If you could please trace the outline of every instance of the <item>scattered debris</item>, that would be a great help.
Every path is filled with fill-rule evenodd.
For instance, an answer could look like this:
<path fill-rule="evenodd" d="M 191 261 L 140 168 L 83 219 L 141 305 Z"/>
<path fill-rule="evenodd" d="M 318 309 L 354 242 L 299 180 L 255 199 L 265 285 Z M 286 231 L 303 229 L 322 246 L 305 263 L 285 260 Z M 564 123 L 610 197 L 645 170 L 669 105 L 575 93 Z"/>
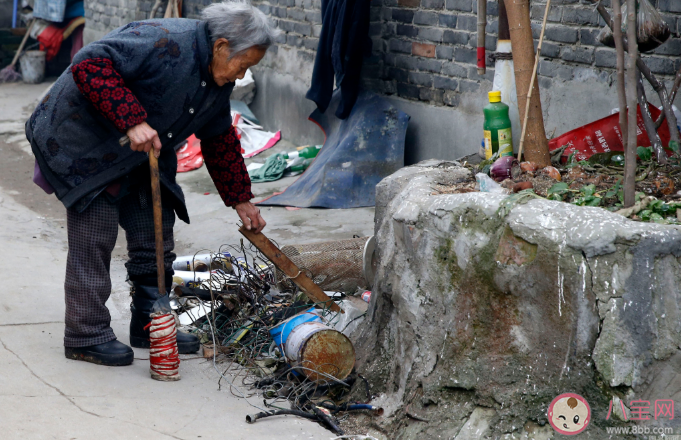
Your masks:
<path fill-rule="evenodd" d="M 355 359 L 354 346 L 343 332 L 356 326 L 364 316 L 368 305 L 359 298 L 350 297 L 342 293 L 332 295 L 333 299 L 313 301 L 296 283 L 304 274 L 298 269 L 299 276 L 282 275 L 273 262 L 253 245 L 245 246 L 243 240 L 240 246 L 223 246 L 215 253 L 179 257 L 175 264 L 176 274 L 171 303 L 185 329 L 201 337 L 205 358 L 211 360 L 221 377 L 218 383 L 227 382 L 232 393 L 243 398 L 258 396 L 263 405 L 253 405 L 259 412 L 246 416 L 247 422 L 254 423 L 261 418 L 288 414 L 315 420 L 339 435 L 343 435 L 336 418 L 340 412 L 362 411 L 372 415 L 381 415 L 382 409 L 360 402 L 350 401 L 348 395 L 359 377 L 353 370 Z M 360 249 L 367 242 L 367 238 L 339 241 L 335 248 L 347 248 L 349 242 Z M 311 248 L 302 246 L 289 246 L 301 255 L 310 254 Z M 340 266 L 349 264 L 338 254 L 333 257 Z M 366 381 L 367 402 L 371 399 Z M 281 407 L 281 403 L 289 403 L 290 409 Z"/>
<path fill-rule="evenodd" d="M 580 151 L 567 145 L 554 149 L 554 157 L 559 160 L 566 151 L 573 151 L 562 164 L 560 160 L 552 161 L 554 165 L 540 169 L 535 163 L 523 162 L 519 164 L 520 174 L 499 183 L 495 182 L 487 173 L 491 173 L 491 166 L 497 162 L 497 156 L 474 165 L 465 161 L 464 166 L 471 171 L 469 176 L 454 183 L 444 183 L 433 186 L 433 195 L 465 193 L 475 191 L 490 192 L 504 194 L 531 192 L 541 197 L 582 206 L 601 207 L 638 221 L 651 221 L 663 224 L 681 224 L 681 219 L 677 217 L 677 210 L 681 210 L 681 149 L 671 140 L 668 145 L 672 154 L 664 165 L 657 162 L 651 147 L 637 147 L 638 160 L 636 174 L 636 205 L 625 211 L 623 190 L 624 158 L 621 152 L 615 151 L 591 154 L 588 160 L 577 160 L 582 156 Z"/>

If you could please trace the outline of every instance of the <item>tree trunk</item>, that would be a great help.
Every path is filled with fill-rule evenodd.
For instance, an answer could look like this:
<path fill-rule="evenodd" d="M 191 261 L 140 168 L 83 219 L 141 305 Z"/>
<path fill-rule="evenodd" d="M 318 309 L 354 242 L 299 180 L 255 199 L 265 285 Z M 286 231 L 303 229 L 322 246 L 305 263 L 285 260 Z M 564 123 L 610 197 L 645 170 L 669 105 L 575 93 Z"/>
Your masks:
<path fill-rule="evenodd" d="M 509 27 L 512 46 L 518 103 L 521 119 L 525 112 L 528 91 L 534 75 L 534 68 L 535 56 L 530 17 L 529 0 L 506 0 L 505 4 L 508 17 Z M 524 142 L 524 155 L 527 160 L 534 162 L 543 167 L 550 165 L 550 156 L 545 131 L 538 83 L 535 81 L 530 102 L 527 126 Z"/>

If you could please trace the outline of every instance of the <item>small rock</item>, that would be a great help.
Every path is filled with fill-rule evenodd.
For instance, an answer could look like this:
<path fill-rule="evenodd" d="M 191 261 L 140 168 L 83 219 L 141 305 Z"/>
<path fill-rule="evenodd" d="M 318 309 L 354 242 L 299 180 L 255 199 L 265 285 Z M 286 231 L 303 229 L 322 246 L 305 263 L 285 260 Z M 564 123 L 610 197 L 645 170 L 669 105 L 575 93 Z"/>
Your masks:
<path fill-rule="evenodd" d="M 536 163 L 527 161 L 525 162 L 520 163 L 521 170 L 524 172 L 528 172 L 532 173 L 536 172 L 539 168 L 539 167 Z"/>
<path fill-rule="evenodd" d="M 672 179 L 668 177 L 658 177 L 655 181 L 655 185 L 658 191 L 664 195 L 669 195 L 673 193 L 675 189 L 674 183 Z"/>
<path fill-rule="evenodd" d="M 519 182 L 513 185 L 512 189 L 513 193 L 516 193 L 524 190 L 533 188 L 533 186 L 532 182 L 527 181 L 525 182 Z"/>
<path fill-rule="evenodd" d="M 587 178 L 587 175 L 582 167 L 578 165 L 576 165 L 569 170 L 567 177 L 571 180 L 583 179 Z"/>
<path fill-rule="evenodd" d="M 501 186 L 506 189 L 511 189 L 514 187 L 515 183 L 512 179 L 508 178 L 510 179 L 506 179 L 500 183 Z"/>
<path fill-rule="evenodd" d="M 545 175 L 555 180 L 560 181 L 562 180 L 560 172 L 554 167 L 552 166 L 548 166 L 544 168 L 543 168 L 541 172 Z"/>

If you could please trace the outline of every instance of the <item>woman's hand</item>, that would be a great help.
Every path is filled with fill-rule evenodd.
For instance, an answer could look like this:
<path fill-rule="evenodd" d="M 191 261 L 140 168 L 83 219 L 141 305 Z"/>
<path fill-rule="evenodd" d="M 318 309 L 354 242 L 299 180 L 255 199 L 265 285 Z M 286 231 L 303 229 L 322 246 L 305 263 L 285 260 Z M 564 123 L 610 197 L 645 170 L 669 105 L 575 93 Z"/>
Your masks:
<path fill-rule="evenodd" d="M 127 135 L 130 141 L 130 147 L 133 151 L 149 153 L 152 148 L 154 148 L 154 157 L 159 158 L 162 145 L 157 132 L 145 122 L 132 127 L 127 130 Z"/>
<path fill-rule="evenodd" d="M 243 202 L 234 206 L 234 207 L 247 230 L 253 230 L 254 228 L 256 234 L 261 232 L 267 224 L 261 215 L 259 208 L 255 207 L 251 202 Z"/>

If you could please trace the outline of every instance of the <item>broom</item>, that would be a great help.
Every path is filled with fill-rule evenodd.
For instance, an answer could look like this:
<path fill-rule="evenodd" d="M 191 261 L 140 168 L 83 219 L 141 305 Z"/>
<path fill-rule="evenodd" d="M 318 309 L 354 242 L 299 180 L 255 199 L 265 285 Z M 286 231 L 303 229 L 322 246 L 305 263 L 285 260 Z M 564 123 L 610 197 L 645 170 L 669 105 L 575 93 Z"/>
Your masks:
<path fill-rule="evenodd" d="M 35 19 L 32 19 L 30 24 L 18 49 L 10 65 L 0 70 L 0 83 L 11 82 L 16 82 L 22 79 L 21 75 L 15 68 L 16 65 L 30 34 L 32 28 L 35 22 Z"/>

